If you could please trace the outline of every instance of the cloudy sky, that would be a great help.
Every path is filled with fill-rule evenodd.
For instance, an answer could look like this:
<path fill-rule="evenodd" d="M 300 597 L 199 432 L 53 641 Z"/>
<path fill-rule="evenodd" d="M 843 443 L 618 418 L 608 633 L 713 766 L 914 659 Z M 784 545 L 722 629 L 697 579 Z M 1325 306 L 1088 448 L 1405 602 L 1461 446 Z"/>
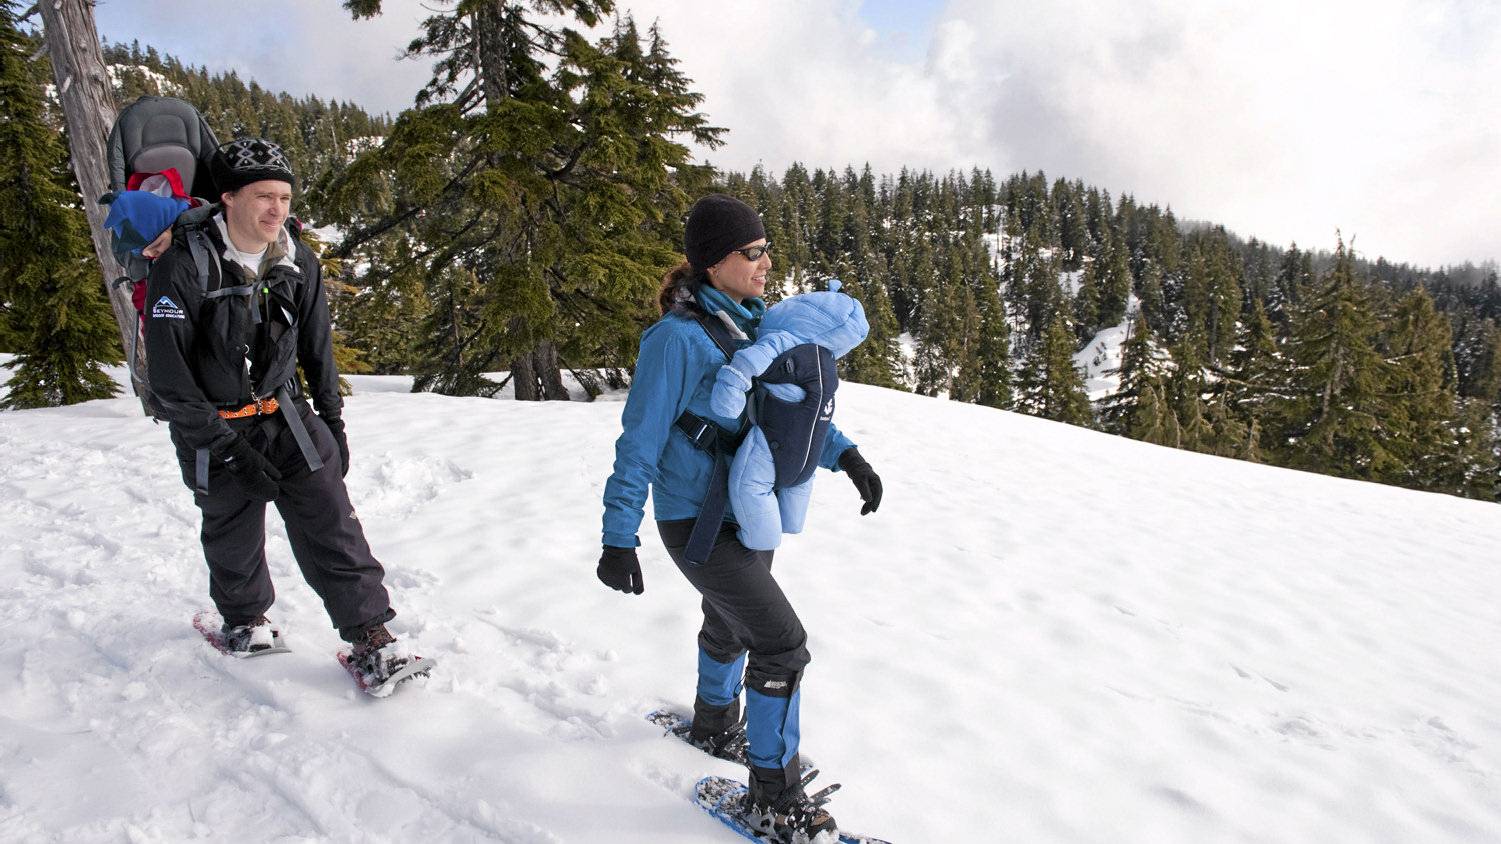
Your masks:
<path fill-rule="evenodd" d="M 1333 248 L 1337 228 L 1362 254 L 1427 265 L 1501 259 L 1501 3 L 1494 0 L 814 0 L 715 2 L 701 0 L 623 0 L 642 24 L 657 19 L 682 67 L 706 98 L 703 108 L 716 124 L 729 128 L 728 145 L 706 156 L 722 168 L 745 169 L 760 162 L 776 173 L 793 160 L 820 167 L 870 163 L 879 171 L 989 167 L 999 176 L 1038 169 L 1174 208 L 1181 218 L 1207 219 L 1274 243 Z M 401 111 L 428 76 L 427 61 L 397 60 L 425 12 L 419 0 L 386 0 L 384 17 L 354 22 L 335 0 L 266 0 L 251 7 L 238 0 L 100 0 L 96 13 L 101 36 L 118 41 L 142 40 L 193 64 L 237 71 L 269 88 L 353 101 L 377 111 Z"/>

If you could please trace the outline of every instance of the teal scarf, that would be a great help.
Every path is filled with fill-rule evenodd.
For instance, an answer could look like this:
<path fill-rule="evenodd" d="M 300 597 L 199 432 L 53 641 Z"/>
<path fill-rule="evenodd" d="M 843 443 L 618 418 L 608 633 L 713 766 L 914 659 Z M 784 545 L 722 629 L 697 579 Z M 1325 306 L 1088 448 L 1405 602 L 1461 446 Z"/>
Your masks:
<path fill-rule="evenodd" d="M 738 327 L 752 340 L 756 338 L 758 325 L 767 308 L 765 302 L 760 298 L 750 298 L 737 303 L 721 291 L 704 282 L 698 289 L 697 300 L 707 313 L 713 314 L 722 311 L 728 314 Z"/>

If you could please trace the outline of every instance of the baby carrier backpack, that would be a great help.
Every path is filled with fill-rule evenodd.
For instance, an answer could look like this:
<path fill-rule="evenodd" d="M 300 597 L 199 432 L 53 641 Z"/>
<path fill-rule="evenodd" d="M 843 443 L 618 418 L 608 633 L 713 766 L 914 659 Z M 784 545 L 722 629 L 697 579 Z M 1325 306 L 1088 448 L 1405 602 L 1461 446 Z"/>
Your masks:
<path fill-rule="evenodd" d="M 110 192 L 100 201 L 112 205 L 106 225 L 110 230 L 112 252 L 126 273 L 114 282 L 115 287 L 129 285 L 138 317 L 136 336 L 128 353 L 132 387 L 155 416 L 156 410 L 140 351 L 144 345 L 142 330 L 146 281 L 151 262 L 139 252 L 161 232 L 163 221 L 169 227 L 176 211 L 211 202 L 216 198 L 209 167 L 210 158 L 218 143 L 213 131 L 195 107 L 179 98 L 144 96 L 122 109 L 111 131 L 107 147 L 110 175 Z"/>
<path fill-rule="evenodd" d="M 773 489 L 779 490 L 806 482 L 816 470 L 830 429 L 838 383 L 835 357 L 831 351 L 811 342 L 790 348 L 775 358 L 762 375 L 754 379 L 746 405 L 746 420 L 737 432 L 728 432 L 713 423 L 685 410 L 676 423 L 698 449 L 708 452 L 715 462 L 707 497 L 696 520 L 684 555 L 690 563 L 701 564 L 707 560 L 724 515 L 728 498 L 728 465 L 751 425 L 759 427 L 773 455 L 776 479 Z M 718 316 L 700 312 L 694 315 L 728 361 L 734 358 L 736 339 Z M 791 384 L 803 389 L 802 401 L 788 401 L 767 390 L 767 384 Z"/>

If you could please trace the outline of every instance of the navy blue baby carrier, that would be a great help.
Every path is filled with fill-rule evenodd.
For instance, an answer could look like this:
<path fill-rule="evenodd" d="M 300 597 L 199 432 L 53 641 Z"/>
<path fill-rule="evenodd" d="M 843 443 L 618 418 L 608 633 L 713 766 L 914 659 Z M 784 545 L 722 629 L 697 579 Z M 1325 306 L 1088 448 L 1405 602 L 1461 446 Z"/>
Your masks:
<path fill-rule="evenodd" d="M 729 465 L 752 424 L 760 428 L 773 456 L 775 471 L 774 489 L 782 489 L 806 482 L 816 470 L 831 424 L 838 381 L 834 353 L 817 344 L 807 343 L 792 347 L 775 358 L 760 377 L 755 378 L 746 405 L 747 420 L 733 433 L 686 410 L 675 423 L 698 449 L 709 453 L 714 463 L 707 496 L 696 519 L 684 554 L 689 563 L 702 564 L 710 555 L 727 506 Z M 729 361 L 736 351 L 735 339 L 720 319 L 699 311 L 695 317 Z M 792 384 L 804 389 L 804 399 L 795 402 L 780 398 L 767 389 L 766 384 Z"/>

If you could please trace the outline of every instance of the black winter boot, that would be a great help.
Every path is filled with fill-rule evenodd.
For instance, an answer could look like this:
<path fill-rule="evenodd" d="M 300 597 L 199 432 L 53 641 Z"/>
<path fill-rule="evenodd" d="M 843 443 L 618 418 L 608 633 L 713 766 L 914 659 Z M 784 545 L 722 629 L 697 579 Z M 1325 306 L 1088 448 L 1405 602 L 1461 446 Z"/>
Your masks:
<path fill-rule="evenodd" d="M 746 737 L 739 699 L 725 706 L 715 706 L 696 696 L 692 725 L 687 738 L 690 743 L 713 756 L 743 763 L 745 758 Z"/>
<path fill-rule="evenodd" d="M 279 634 L 264 615 L 241 624 L 233 625 L 226 622 L 221 628 L 221 634 L 226 647 L 231 653 L 242 654 L 253 653 L 270 649 L 276 645 L 275 639 Z"/>
<path fill-rule="evenodd" d="M 808 797 L 803 787 L 800 759 L 795 754 L 786 768 L 770 769 L 751 766 L 745 809 L 746 820 L 758 833 L 782 844 L 835 844 L 838 839 L 837 824 L 828 812 L 822 808 L 822 800 Z"/>
<path fill-rule="evenodd" d="M 353 645 L 351 661 L 364 676 L 368 685 L 380 685 L 403 668 L 410 661 L 410 657 L 383 624 L 377 624 L 365 630 Z"/>

